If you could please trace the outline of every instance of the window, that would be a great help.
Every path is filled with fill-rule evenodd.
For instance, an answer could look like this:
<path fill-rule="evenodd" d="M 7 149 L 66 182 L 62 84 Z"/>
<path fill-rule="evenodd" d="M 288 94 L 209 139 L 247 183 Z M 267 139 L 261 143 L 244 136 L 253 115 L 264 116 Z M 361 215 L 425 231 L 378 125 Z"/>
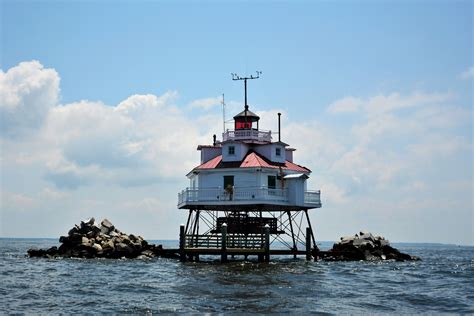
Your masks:
<path fill-rule="evenodd" d="M 281 148 L 277 147 L 276 150 L 276 156 L 281 156 Z"/>
<path fill-rule="evenodd" d="M 235 155 L 235 146 L 229 146 L 228 149 L 228 155 Z"/>
<path fill-rule="evenodd" d="M 271 189 L 276 189 L 276 176 L 268 176 L 268 188 Z"/>

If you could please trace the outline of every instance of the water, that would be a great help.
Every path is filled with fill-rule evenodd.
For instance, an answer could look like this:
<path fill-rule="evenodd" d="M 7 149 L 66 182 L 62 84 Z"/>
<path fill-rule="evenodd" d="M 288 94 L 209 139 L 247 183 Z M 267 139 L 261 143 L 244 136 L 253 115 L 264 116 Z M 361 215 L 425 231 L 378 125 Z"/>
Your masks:
<path fill-rule="evenodd" d="M 223 312 L 282 313 L 303 313 L 312 312 L 335 313 L 429 313 L 437 312 L 474 313 L 474 247 L 463 247 L 443 245 L 394 245 L 403 251 L 421 257 L 424 261 L 412 262 L 306 262 L 303 258 L 295 260 L 291 258 L 273 258 L 270 264 L 243 261 L 223 264 L 217 262 L 197 263 L 181 263 L 171 259 L 157 258 L 152 260 L 60 259 L 29 258 L 25 256 L 27 249 L 33 246 L 44 248 L 59 244 L 56 240 L 28 239 L 0 239 L 0 298 L 0 314 L 13 313 L 131 313 L 146 314 L 164 312 L 219 313 Z M 168 242 L 168 246 L 175 246 L 175 242 Z"/>

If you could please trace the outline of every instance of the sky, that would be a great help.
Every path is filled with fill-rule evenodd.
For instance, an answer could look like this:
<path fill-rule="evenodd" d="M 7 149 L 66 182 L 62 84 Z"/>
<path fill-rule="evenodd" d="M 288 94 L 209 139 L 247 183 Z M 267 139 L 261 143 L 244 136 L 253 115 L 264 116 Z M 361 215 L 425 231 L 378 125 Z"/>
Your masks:
<path fill-rule="evenodd" d="M 398 242 L 429 242 L 474 245 L 473 192 L 473 1 L 225 1 L 21 1 L 0 0 L 0 237 L 58 237 L 86 217 L 109 218 L 120 230 L 150 239 L 177 239 L 180 224 L 186 221 L 186 211 L 177 209 L 177 193 L 189 185 L 185 175 L 199 163 L 198 144 L 211 144 L 213 134 L 222 135 L 221 97 L 225 94 L 227 120 L 243 109 L 243 82 L 232 81 L 230 74 L 249 75 L 262 70 L 261 78 L 248 83 L 248 104 L 261 117 L 260 128 L 277 130 L 277 112 L 282 112 L 282 139 L 296 149 L 294 161 L 313 170 L 307 187 L 321 191 L 323 208 L 309 211 L 317 239 L 325 241 L 367 230 Z"/>

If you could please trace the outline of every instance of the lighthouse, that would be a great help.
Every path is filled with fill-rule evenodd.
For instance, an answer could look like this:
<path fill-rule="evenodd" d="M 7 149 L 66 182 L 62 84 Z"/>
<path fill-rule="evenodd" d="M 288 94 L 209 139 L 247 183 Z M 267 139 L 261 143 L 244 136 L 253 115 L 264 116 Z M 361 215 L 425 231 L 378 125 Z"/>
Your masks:
<path fill-rule="evenodd" d="M 233 74 L 233 80 L 244 80 L 244 91 L 245 95 L 243 111 L 233 117 L 233 129 L 224 130 L 220 141 L 214 136 L 212 143 L 198 145 L 197 149 L 200 153 L 200 163 L 186 175 L 190 185 L 178 194 L 178 209 L 188 210 L 186 224 L 180 227 L 180 248 L 181 260 L 199 260 L 199 255 L 220 255 L 223 262 L 229 257 L 244 256 L 256 256 L 259 261 L 270 261 L 270 256 L 279 255 L 305 255 L 308 260 L 318 251 L 313 230 L 308 212 L 321 207 L 320 190 L 308 190 L 307 181 L 311 174 L 311 169 L 294 162 L 294 148 L 282 141 L 280 113 L 278 113 L 278 133 L 260 129 L 259 123 L 260 117 L 250 110 L 247 100 L 247 80 L 259 78 L 260 72 L 255 76 L 243 77 Z"/>

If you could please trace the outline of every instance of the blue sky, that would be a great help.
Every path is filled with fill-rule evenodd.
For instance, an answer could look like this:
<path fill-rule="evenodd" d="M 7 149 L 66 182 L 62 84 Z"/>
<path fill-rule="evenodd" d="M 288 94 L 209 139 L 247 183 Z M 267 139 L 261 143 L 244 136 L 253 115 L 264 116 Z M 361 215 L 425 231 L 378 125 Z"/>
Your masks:
<path fill-rule="evenodd" d="M 312 185 L 322 190 L 324 207 L 313 214 L 322 240 L 330 240 L 367 228 L 397 241 L 428 241 L 473 244 L 472 155 L 473 1 L 344 1 L 330 2 L 284 1 L 230 2 L 112 1 L 9 1 L 1 0 L 0 89 L 2 164 L 2 206 L 0 236 L 57 236 L 83 216 L 106 216 L 125 226 L 122 230 L 145 234 L 149 238 L 175 238 L 177 225 L 184 220 L 185 214 L 175 209 L 175 195 L 186 183 L 185 175 L 199 160 L 196 144 L 209 142 L 210 135 L 220 132 L 221 115 L 217 97 L 224 93 L 229 104 L 229 116 L 240 109 L 243 96 L 242 86 L 231 80 L 230 73 L 249 74 L 261 69 L 263 78 L 249 83 L 249 100 L 252 110 L 259 111 L 269 128 L 275 129 L 275 113 L 283 110 L 286 141 L 297 148 L 295 159 L 313 170 Z M 5 224 L 44 220 L 50 218 L 54 225 L 23 228 Z"/>

